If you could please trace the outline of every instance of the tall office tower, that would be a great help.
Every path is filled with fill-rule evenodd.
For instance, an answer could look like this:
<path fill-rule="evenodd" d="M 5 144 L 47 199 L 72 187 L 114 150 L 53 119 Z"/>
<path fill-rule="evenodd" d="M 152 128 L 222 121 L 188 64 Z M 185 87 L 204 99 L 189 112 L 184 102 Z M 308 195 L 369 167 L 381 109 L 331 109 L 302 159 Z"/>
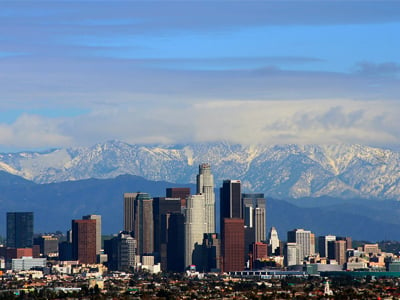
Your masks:
<path fill-rule="evenodd" d="M 240 180 L 224 180 L 221 188 L 220 189 L 220 229 L 221 233 L 223 232 L 224 220 L 226 218 L 243 218 L 241 198 L 241 184 Z"/>
<path fill-rule="evenodd" d="M 224 272 L 237 271 L 242 271 L 244 268 L 244 257 L 245 253 L 244 240 L 244 220 L 240 218 L 224 218 L 223 223 L 224 221 L 222 236 L 223 270 Z"/>
<path fill-rule="evenodd" d="M 136 241 L 129 232 L 120 232 L 117 237 L 115 237 L 109 240 L 105 240 L 104 245 L 104 250 L 108 257 L 107 265 L 110 270 L 117 271 L 131 271 L 135 267 L 136 247 Z"/>
<path fill-rule="evenodd" d="M 12 248 L 31 248 L 33 244 L 33 212 L 7 212 L 7 247 Z"/>
<path fill-rule="evenodd" d="M 184 229 L 185 219 L 184 215 L 180 213 L 172 213 L 169 217 L 168 237 L 167 250 L 167 270 L 171 272 L 183 272 L 185 268 L 185 233 Z"/>
<path fill-rule="evenodd" d="M 221 247 L 220 240 L 217 233 L 205 233 L 203 239 L 203 261 L 202 268 L 198 271 L 204 272 L 208 272 L 213 271 L 220 270 Z"/>
<path fill-rule="evenodd" d="M 205 220 L 207 225 L 206 233 L 216 233 L 215 218 L 215 204 L 214 181 L 213 176 L 211 173 L 211 168 L 210 164 L 204 163 L 199 166 L 199 173 L 197 176 L 197 194 L 204 194 L 205 198 Z"/>
<path fill-rule="evenodd" d="M 169 214 L 174 213 L 181 213 L 181 199 L 177 198 L 155 197 L 153 200 L 153 206 L 154 228 L 154 252 L 160 252 L 160 244 L 167 244 L 167 232 L 168 228 Z"/>
<path fill-rule="evenodd" d="M 186 201 L 187 197 L 189 197 L 191 193 L 190 188 L 180 188 L 174 187 L 176 188 L 167 188 L 166 191 L 166 197 L 169 198 L 180 198 L 181 200 L 181 207 L 186 207 Z"/>
<path fill-rule="evenodd" d="M 269 243 L 271 250 L 271 254 L 276 255 L 276 252 L 279 247 L 280 247 L 280 243 L 277 231 L 275 227 L 271 227 L 269 234 Z"/>
<path fill-rule="evenodd" d="M 99 215 L 85 215 L 87 216 L 83 216 L 82 219 L 87 220 L 95 220 L 96 222 L 96 253 L 98 256 L 101 252 L 101 245 L 102 233 L 101 216 Z"/>
<path fill-rule="evenodd" d="M 175 213 L 181 213 L 181 198 L 175 198 L 155 197 L 153 200 L 153 206 L 154 228 L 154 251 L 159 257 L 161 262 L 161 266 L 162 270 L 166 270 L 167 266 L 167 250 L 168 236 L 169 220 L 170 214 Z"/>
<path fill-rule="evenodd" d="M 203 194 L 197 195 L 192 195 L 187 198 L 187 206 L 185 210 L 185 267 L 192 265 L 201 265 L 202 261 L 202 248 L 203 236 L 206 230 L 207 226 L 205 222 L 205 198 Z"/>
<path fill-rule="evenodd" d="M 297 258 L 298 259 L 297 264 L 301 264 L 306 256 L 312 255 L 315 253 L 315 249 L 312 249 L 311 236 L 311 231 L 307 231 L 303 229 L 295 229 L 293 230 L 288 232 L 287 235 L 287 242 L 290 243 L 296 243 L 298 247 L 299 254 Z"/>
<path fill-rule="evenodd" d="M 245 245 L 246 255 L 250 245 L 257 242 L 262 242 L 266 241 L 266 222 L 265 205 L 265 201 L 264 194 L 260 193 L 245 194 L 245 192 L 242 196 L 243 210 L 243 214 L 245 225 Z"/>
<path fill-rule="evenodd" d="M 335 246 L 335 259 L 338 263 L 339 265 L 343 265 L 346 261 L 346 251 L 347 249 L 345 240 L 338 240 L 334 242 Z"/>
<path fill-rule="evenodd" d="M 284 262 L 285 266 L 290 266 L 299 264 L 300 259 L 299 258 L 299 246 L 295 243 L 287 242 L 284 248 Z"/>
<path fill-rule="evenodd" d="M 148 193 L 138 193 L 136 198 L 135 205 L 135 223 L 134 232 L 137 244 L 137 255 L 152 254 L 154 251 L 154 230 L 153 207 L 153 200 Z"/>
<path fill-rule="evenodd" d="M 137 193 L 124 193 L 124 231 L 131 232 L 133 232 L 135 228 L 135 222 L 134 224 L 135 216 L 135 200 L 136 202 Z"/>
<path fill-rule="evenodd" d="M 329 258 L 328 251 L 328 242 L 331 241 L 336 241 L 336 236 L 330 235 L 326 235 L 328 236 L 322 236 L 318 237 L 318 245 L 320 257 L 324 257 Z M 333 256 L 332 254 L 331 257 Z"/>
<path fill-rule="evenodd" d="M 80 263 L 85 264 L 96 264 L 96 220 L 90 220 L 72 220 L 72 241 L 73 239 L 72 248 L 72 254 L 74 260 L 79 260 Z"/>

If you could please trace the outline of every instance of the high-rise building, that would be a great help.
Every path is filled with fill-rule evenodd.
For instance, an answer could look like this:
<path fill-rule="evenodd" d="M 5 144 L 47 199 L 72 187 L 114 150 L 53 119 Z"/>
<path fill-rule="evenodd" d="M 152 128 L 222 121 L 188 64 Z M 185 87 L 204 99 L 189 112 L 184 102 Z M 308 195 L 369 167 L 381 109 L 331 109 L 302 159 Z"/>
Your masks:
<path fill-rule="evenodd" d="M 285 244 L 284 253 L 284 260 L 285 266 L 290 266 L 299 264 L 300 259 L 299 258 L 299 247 L 296 243 L 289 242 Z"/>
<path fill-rule="evenodd" d="M 183 214 L 179 213 L 172 213 L 169 217 L 168 237 L 167 250 L 167 270 L 171 272 L 183 272 L 185 268 L 185 218 Z"/>
<path fill-rule="evenodd" d="M 117 237 L 115 237 L 109 240 L 105 240 L 104 245 L 104 250 L 108 257 L 107 265 L 110 270 L 119 271 L 131 271 L 135 267 L 136 249 L 136 241 L 129 232 L 120 232 Z"/>
<path fill-rule="evenodd" d="M 240 218 L 224 218 L 223 223 L 224 221 L 222 236 L 223 269 L 224 272 L 238 271 L 242 271 L 244 268 L 244 257 L 245 253 L 244 240 L 244 220 Z"/>
<path fill-rule="evenodd" d="M 303 261 L 305 257 L 315 254 L 315 247 L 314 249 L 312 248 L 311 235 L 311 231 L 309 231 L 302 229 L 295 229 L 293 230 L 288 232 L 287 235 L 287 242 L 290 243 L 296 243 L 298 248 L 298 251 L 297 264 L 301 264 Z"/>
<path fill-rule="evenodd" d="M 74 260 L 79 260 L 80 263 L 87 264 L 95 264 L 97 256 L 96 255 L 96 220 L 92 219 L 88 220 L 72 220 L 72 241 L 73 239 L 72 248 L 72 254 Z"/>
<path fill-rule="evenodd" d="M 135 222 L 134 224 L 135 216 L 135 203 L 137 195 L 137 193 L 124 193 L 124 231 L 131 232 L 133 232 L 135 228 Z"/>
<path fill-rule="evenodd" d="M 101 247 L 102 229 L 101 216 L 99 215 L 87 215 L 82 218 L 83 219 L 92 220 L 96 220 L 96 253 L 98 256 L 101 252 Z"/>
<path fill-rule="evenodd" d="M 206 233 L 216 233 L 215 218 L 215 204 L 214 181 L 213 176 L 211 173 L 211 168 L 210 164 L 204 163 L 199 166 L 199 173 L 197 176 L 197 194 L 204 194 L 205 200 L 205 221 L 207 224 Z"/>
<path fill-rule="evenodd" d="M 254 240 L 251 242 L 259 242 L 266 241 L 266 208 L 264 194 L 262 193 L 255 193 L 251 194 L 247 193 L 242 194 L 243 212 L 245 222 L 245 226 L 250 228 L 254 228 Z"/>
<path fill-rule="evenodd" d="M 280 243 L 277 231 L 275 227 L 271 227 L 269 234 L 269 243 L 271 250 L 271 254 L 276 255 L 276 252 L 279 247 L 280 247 Z"/>
<path fill-rule="evenodd" d="M 41 254 L 45 256 L 52 257 L 58 256 L 59 252 L 59 241 L 57 237 L 53 236 L 45 235 L 40 236 L 34 239 L 34 243 L 35 245 L 39 245 L 40 251 Z"/>
<path fill-rule="evenodd" d="M 334 242 L 335 244 L 335 259 L 339 265 L 343 265 L 346 261 L 346 251 L 347 249 L 345 240 L 338 240 Z"/>
<path fill-rule="evenodd" d="M 138 255 L 151 254 L 154 252 L 154 230 L 153 207 L 153 200 L 148 193 L 138 193 L 136 198 L 135 205 L 135 221 L 134 234 L 137 244 L 137 251 Z"/>
<path fill-rule="evenodd" d="M 175 187 L 173 188 L 167 188 L 166 191 L 166 197 L 169 198 L 180 198 L 181 200 L 181 207 L 186 207 L 186 200 L 188 196 L 190 196 L 191 193 L 190 188 L 181 188 Z"/>
<path fill-rule="evenodd" d="M 202 265 L 202 248 L 203 236 L 206 230 L 207 226 L 205 222 L 205 198 L 203 194 L 189 196 L 187 200 L 187 206 L 185 210 L 185 267 L 192 265 Z"/>
<path fill-rule="evenodd" d="M 205 272 L 216 271 L 221 269 L 220 263 L 221 253 L 221 247 L 220 240 L 217 233 L 205 233 L 203 239 L 203 263 L 202 267 L 200 271 Z"/>
<path fill-rule="evenodd" d="M 7 247 L 14 248 L 28 248 L 32 247 L 33 243 L 33 212 L 7 212 Z"/>
<path fill-rule="evenodd" d="M 336 241 L 336 236 L 330 235 L 326 235 L 328 236 L 322 236 L 318 237 L 318 246 L 320 257 L 324 257 L 328 258 L 333 256 L 333 254 L 331 255 L 329 255 L 328 250 L 328 242 L 332 241 Z"/>
<path fill-rule="evenodd" d="M 224 180 L 221 188 L 220 189 L 220 227 L 221 233 L 223 232 L 224 220 L 226 218 L 238 218 L 242 219 L 243 217 L 241 197 L 241 184 L 240 180 Z"/>
<path fill-rule="evenodd" d="M 153 200 L 154 231 L 154 251 L 160 259 L 161 263 L 161 269 L 166 271 L 167 265 L 167 248 L 168 238 L 169 218 L 172 213 L 181 213 L 181 199 L 177 198 L 155 197 Z"/>

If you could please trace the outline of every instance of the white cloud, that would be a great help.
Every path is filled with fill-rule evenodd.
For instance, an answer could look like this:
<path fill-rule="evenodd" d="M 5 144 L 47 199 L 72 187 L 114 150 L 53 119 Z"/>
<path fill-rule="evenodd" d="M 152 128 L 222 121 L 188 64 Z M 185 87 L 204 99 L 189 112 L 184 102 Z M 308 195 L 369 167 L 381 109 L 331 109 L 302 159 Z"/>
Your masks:
<path fill-rule="evenodd" d="M 29 148 L 80 145 L 89 145 L 101 141 L 117 139 L 133 143 L 171 143 L 202 142 L 224 140 L 236 143 L 253 144 L 257 143 L 278 144 L 296 143 L 305 144 L 357 143 L 378 145 L 399 144 L 400 135 L 395 128 L 399 128 L 400 124 L 396 114 L 400 105 L 396 102 L 382 104 L 382 102 L 344 100 L 340 99 L 329 101 L 300 100 L 292 101 L 222 101 L 197 102 L 191 106 L 185 106 L 180 109 L 166 105 L 159 105 L 138 107 L 128 105 L 111 108 L 103 107 L 84 115 L 62 119 L 48 118 L 31 115 L 23 115 L 11 125 L 0 125 L 0 145 L 11 147 Z"/>

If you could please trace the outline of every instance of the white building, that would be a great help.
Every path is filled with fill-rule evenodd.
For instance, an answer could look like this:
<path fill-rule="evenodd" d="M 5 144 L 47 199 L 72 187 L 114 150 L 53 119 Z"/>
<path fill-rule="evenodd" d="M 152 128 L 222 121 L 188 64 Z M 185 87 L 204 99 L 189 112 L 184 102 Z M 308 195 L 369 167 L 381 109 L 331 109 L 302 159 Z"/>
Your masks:
<path fill-rule="evenodd" d="M 197 176 L 197 194 L 203 194 L 205 198 L 204 207 L 205 205 L 205 221 L 207 226 L 205 233 L 216 233 L 215 218 L 215 202 L 214 183 L 213 176 L 211 173 L 211 168 L 209 164 L 205 163 L 200 165 L 199 166 L 199 173 Z"/>
<path fill-rule="evenodd" d="M 301 264 L 303 261 L 305 257 L 316 254 L 315 253 L 315 249 L 314 240 L 312 239 L 312 235 L 311 231 L 306 230 L 302 229 L 295 229 L 293 230 L 288 232 L 288 240 L 287 238 L 288 243 L 295 243 L 299 246 L 298 247 L 299 254 L 297 258 L 297 264 Z"/>
<path fill-rule="evenodd" d="M 38 267 L 45 267 L 47 263 L 47 259 L 45 258 L 39 258 L 27 257 L 23 256 L 22 258 L 18 259 L 12 259 L 12 271 L 21 271 L 30 270 L 31 268 Z"/>
<path fill-rule="evenodd" d="M 274 253 L 280 245 L 280 242 L 277 231 L 275 227 L 272 227 L 269 233 L 269 244 L 271 247 L 271 252 Z"/>
<path fill-rule="evenodd" d="M 198 195 L 192 195 L 188 197 L 187 202 L 187 206 L 185 210 L 185 222 L 184 226 L 185 230 L 185 267 L 193 264 L 195 265 L 201 263 L 201 249 L 203 240 L 203 236 L 207 229 L 207 223 L 205 223 L 205 197 L 202 193 Z"/>
<path fill-rule="evenodd" d="M 299 247 L 296 243 L 292 243 L 288 242 L 285 247 L 285 265 L 288 266 L 297 265 L 298 263 L 299 251 Z"/>

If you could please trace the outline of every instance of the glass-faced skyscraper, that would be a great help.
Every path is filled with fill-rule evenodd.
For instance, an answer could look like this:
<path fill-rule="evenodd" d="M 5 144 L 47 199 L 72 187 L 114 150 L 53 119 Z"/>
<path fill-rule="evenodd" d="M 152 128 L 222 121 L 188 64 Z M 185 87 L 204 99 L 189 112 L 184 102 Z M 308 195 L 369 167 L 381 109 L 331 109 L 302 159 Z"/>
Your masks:
<path fill-rule="evenodd" d="M 33 212 L 7 212 L 7 246 L 11 248 L 31 248 L 33 244 Z"/>
<path fill-rule="evenodd" d="M 220 189 L 220 229 L 221 233 L 223 232 L 224 218 L 238 218 L 242 219 L 243 217 L 241 195 L 241 184 L 240 180 L 224 180 L 221 188 Z"/>
<path fill-rule="evenodd" d="M 199 173 L 197 176 L 197 194 L 203 194 L 205 199 L 205 221 L 207 224 L 206 233 L 216 233 L 215 220 L 215 202 L 214 183 L 213 176 L 211 173 L 211 169 L 210 164 L 204 163 L 199 166 Z"/>

